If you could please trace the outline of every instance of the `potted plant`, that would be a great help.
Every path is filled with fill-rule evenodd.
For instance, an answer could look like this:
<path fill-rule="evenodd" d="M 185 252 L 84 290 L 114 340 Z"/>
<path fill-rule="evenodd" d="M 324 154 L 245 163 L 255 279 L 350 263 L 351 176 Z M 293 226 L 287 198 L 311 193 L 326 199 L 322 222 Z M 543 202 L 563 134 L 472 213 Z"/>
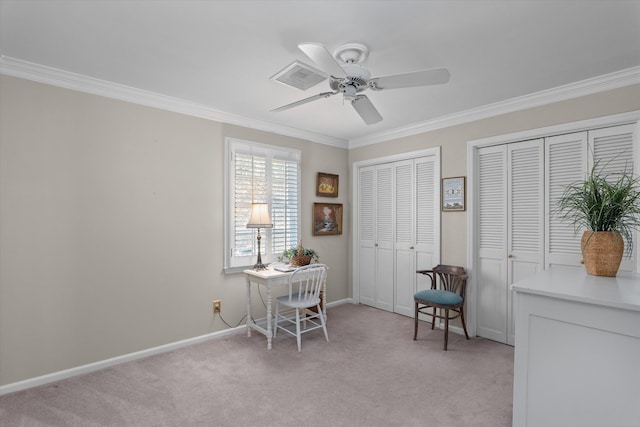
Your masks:
<path fill-rule="evenodd" d="M 311 261 L 318 262 L 319 260 L 319 256 L 317 252 L 313 249 L 303 247 L 302 242 L 297 246 L 293 246 L 282 253 L 280 260 L 287 258 L 291 264 L 299 266 L 308 265 Z"/>
<path fill-rule="evenodd" d="M 583 259 L 587 273 L 592 275 L 612 277 L 616 276 L 623 254 L 630 255 L 633 247 L 632 241 L 633 231 L 640 228 L 640 177 L 636 177 L 626 169 L 619 173 L 602 176 L 597 173 L 597 161 L 583 181 L 568 185 L 558 203 L 557 210 L 562 218 L 569 221 L 574 227 L 576 232 L 581 229 L 585 230 L 581 240 Z"/>

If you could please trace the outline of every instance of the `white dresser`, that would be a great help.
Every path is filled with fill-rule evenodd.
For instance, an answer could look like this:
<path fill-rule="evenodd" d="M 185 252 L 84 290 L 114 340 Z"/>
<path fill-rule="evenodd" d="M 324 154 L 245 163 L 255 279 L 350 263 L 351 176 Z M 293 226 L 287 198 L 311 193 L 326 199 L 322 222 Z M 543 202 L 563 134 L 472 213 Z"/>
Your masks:
<path fill-rule="evenodd" d="M 640 275 L 621 272 L 614 278 L 590 276 L 582 268 L 554 267 L 511 285 L 515 292 L 516 308 L 513 426 L 543 427 L 640 426 Z"/>

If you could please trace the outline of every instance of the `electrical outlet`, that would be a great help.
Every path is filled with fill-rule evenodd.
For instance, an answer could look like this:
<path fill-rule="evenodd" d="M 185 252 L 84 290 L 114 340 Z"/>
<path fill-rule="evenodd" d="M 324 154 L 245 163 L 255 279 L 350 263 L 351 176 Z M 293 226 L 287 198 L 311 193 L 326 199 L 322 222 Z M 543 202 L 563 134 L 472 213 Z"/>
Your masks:
<path fill-rule="evenodd" d="M 221 309 L 221 300 L 214 300 L 212 303 L 212 309 L 214 314 L 216 313 L 220 313 Z"/>

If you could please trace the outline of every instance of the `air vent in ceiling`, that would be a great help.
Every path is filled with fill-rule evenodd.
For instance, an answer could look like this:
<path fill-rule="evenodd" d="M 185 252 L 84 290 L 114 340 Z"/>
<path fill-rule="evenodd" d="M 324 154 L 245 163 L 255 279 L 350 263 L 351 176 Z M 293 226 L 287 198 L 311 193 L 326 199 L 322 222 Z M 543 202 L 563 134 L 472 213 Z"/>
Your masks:
<path fill-rule="evenodd" d="M 308 65 L 298 61 L 294 61 L 282 70 L 270 78 L 273 80 L 298 89 L 305 90 L 319 83 L 328 77 L 322 72 Z"/>

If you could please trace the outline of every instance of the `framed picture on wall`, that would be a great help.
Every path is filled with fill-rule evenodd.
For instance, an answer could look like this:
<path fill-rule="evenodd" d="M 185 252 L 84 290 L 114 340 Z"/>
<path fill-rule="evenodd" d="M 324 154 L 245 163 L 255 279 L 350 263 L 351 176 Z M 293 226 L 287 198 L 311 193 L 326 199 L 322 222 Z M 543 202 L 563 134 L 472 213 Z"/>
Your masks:
<path fill-rule="evenodd" d="M 466 177 L 462 177 L 442 178 L 442 187 L 441 191 L 442 197 L 442 212 L 455 211 L 466 211 L 466 183 L 465 181 Z"/>
<path fill-rule="evenodd" d="M 330 235 L 342 235 L 343 209 L 343 204 L 314 203 L 313 214 L 313 236 Z"/>
<path fill-rule="evenodd" d="M 326 173 L 318 172 L 317 179 L 316 196 L 331 197 L 338 197 L 339 179 L 339 175 L 330 174 Z"/>

